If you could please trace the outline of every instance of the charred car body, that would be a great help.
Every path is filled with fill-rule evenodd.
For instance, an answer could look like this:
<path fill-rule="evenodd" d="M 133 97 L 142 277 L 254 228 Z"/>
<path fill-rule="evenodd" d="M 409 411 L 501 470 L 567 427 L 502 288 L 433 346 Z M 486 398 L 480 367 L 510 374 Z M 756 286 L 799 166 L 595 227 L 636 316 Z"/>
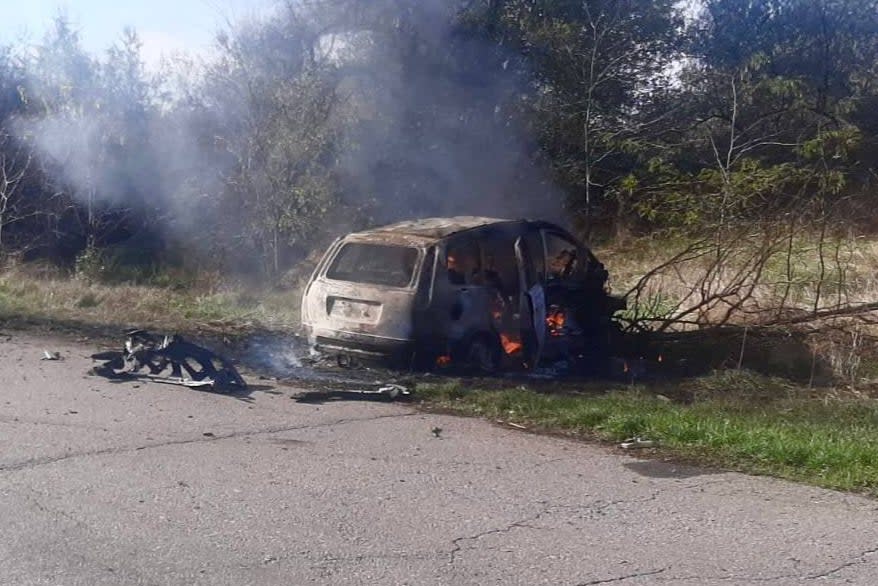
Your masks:
<path fill-rule="evenodd" d="M 625 304 L 606 292 L 607 271 L 588 249 L 562 228 L 548 222 L 470 217 L 454 217 L 403 222 L 342 237 L 332 244 L 315 270 L 302 298 L 302 322 L 310 341 L 318 351 L 385 359 L 419 368 L 444 367 L 490 372 L 503 366 L 533 368 L 542 361 L 574 358 L 586 364 L 599 365 L 605 360 L 611 315 Z"/>

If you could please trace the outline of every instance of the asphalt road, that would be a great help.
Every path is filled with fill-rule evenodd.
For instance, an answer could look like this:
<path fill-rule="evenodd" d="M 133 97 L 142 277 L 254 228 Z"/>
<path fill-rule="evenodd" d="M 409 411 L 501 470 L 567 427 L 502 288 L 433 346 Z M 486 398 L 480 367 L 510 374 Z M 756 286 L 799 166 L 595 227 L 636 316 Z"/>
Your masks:
<path fill-rule="evenodd" d="M 13 332 L 0 346 L 0 585 L 118 585 L 479 584 L 878 584 L 878 501 L 768 479 L 679 468 L 670 464 L 639 460 L 607 448 L 529 434 L 477 420 L 420 413 L 406 406 L 357 402 L 303 404 L 292 400 L 295 388 L 263 388 L 238 398 L 158 384 L 115 383 L 86 375 L 95 347 Z M 40 361 L 43 348 L 60 351 L 65 361 Z"/>

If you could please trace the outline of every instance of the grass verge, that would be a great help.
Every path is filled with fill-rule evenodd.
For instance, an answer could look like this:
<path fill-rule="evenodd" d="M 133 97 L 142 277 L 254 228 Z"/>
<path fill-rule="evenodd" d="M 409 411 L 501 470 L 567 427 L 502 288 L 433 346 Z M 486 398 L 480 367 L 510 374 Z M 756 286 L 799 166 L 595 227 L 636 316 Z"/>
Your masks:
<path fill-rule="evenodd" d="M 878 404 L 874 399 L 830 396 L 746 371 L 733 371 L 685 381 L 667 388 L 621 385 L 609 388 L 595 384 L 583 387 L 579 391 L 539 392 L 520 387 L 512 390 L 475 390 L 460 382 L 417 387 L 419 396 L 424 398 L 426 408 L 519 424 L 534 430 L 616 443 L 637 436 L 657 442 L 649 454 L 707 466 L 791 479 L 824 487 L 878 496 Z"/>
<path fill-rule="evenodd" d="M 285 289 L 210 282 L 195 282 L 173 287 L 156 285 L 123 283 L 115 284 L 91 282 L 51 271 L 42 274 L 35 270 L 16 267 L 0 271 L 0 322 L 81 324 L 90 327 L 103 327 L 119 329 L 134 327 L 177 332 L 202 332 L 232 335 L 257 329 L 292 330 L 298 326 L 300 296 L 299 291 L 292 287 Z"/>

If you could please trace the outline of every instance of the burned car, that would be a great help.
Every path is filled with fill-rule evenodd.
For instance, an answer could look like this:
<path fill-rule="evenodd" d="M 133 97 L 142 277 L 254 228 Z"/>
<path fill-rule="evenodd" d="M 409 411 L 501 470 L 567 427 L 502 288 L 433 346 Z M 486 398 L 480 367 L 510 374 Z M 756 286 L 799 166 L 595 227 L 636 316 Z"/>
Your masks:
<path fill-rule="evenodd" d="M 407 221 L 346 236 L 335 241 L 318 264 L 303 294 L 302 323 L 311 343 L 319 352 L 383 359 L 421 369 L 438 367 L 490 373 L 502 368 L 534 368 L 542 362 L 568 359 L 597 366 L 605 359 L 612 315 L 625 304 L 607 293 L 607 271 L 591 252 L 565 230 L 549 222 L 471 217 L 455 217 Z"/>

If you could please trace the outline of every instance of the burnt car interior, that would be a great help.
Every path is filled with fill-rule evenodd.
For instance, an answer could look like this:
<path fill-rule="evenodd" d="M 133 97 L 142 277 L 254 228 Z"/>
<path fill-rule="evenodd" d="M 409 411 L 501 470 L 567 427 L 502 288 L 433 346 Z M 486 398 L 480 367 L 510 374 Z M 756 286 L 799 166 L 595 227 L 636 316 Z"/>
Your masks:
<path fill-rule="evenodd" d="M 462 360 L 477 370 L 493 370 L 501 362 L 507 367 L 531 367 L 543 359 L 584 359 L 590 345 L 577 338 L 602 336 L 602 329 L 609 324 L 608 305 L 601 300 L 605 295 L 606 272 L 597 260 L 567 236 L 559 232 L 531 230 L 521 234 L 501 225 L 452 237 L 445 248 L 444 263 L 444 284 L 449 294 L 440 296 L 449 306 L 447 315 L 451 325 L 445 337 L 450 342 L 447 352 L 439 357 L 439 365 L 452 365 Z M 591 339 L 591 358 L 595 360 L 596 341 Z M 473 353 L 472 345 L 487 344 Z M 476 340 L 481 335 L 485 342 Z"/>

